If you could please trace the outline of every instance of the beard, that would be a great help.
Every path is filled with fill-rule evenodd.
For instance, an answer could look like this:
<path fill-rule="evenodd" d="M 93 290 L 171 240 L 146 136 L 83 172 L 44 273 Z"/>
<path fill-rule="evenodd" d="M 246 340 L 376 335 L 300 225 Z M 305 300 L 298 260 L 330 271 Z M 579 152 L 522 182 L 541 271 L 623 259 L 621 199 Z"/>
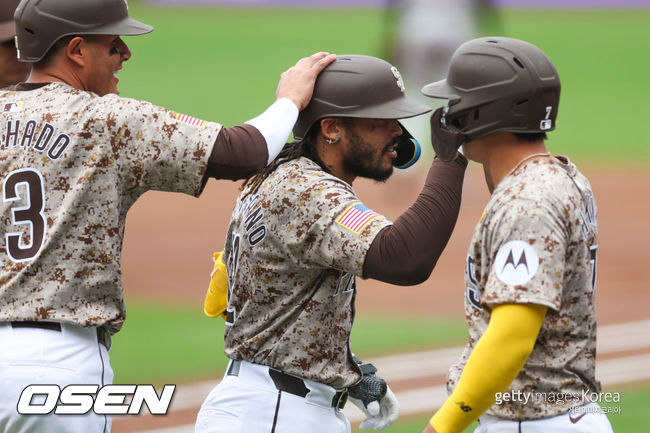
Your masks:
<path fill-rule="evenodd" d="M 395 144 L 397 139 L 392 140 L 382 148 L 379 154 L 375 146 L 363 140 L 350 127 L 346 132 L 349 138 L 350 144 L 348 147 L 348 151 L 343 162 L 343 166 L 346 171 L 360 177 L 371 179 L 380 182 L 384 182 L 393 174 L 393 168 L 392 164 L 386 168 L 382 167 L 383 158 L 385 149 Z"/>

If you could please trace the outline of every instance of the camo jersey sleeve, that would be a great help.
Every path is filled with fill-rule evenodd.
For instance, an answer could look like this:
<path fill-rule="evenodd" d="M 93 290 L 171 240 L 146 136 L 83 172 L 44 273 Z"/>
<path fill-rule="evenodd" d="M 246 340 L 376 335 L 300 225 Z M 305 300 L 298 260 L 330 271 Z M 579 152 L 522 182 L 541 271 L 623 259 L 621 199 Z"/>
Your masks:
<path fill-rule="evenodd" d="M 322 171 L 316 164 L 305 158 L 299 159 L 282 165 L 261 187 L 256 197 L 265 211 L 267 223 L 267 233 L 272 235 L 273 243 L 270 247 L 280 255 L 286 256 L 303 269 L 335 269 L 361 276 L 366 253 L 377 233 L 391 222 L 382 215 L 366 207 L 356 195 L 350 185 L 339 179 Z M 248 208 L 253 199 L 250 195 L 247 200 L 250 204 L 243 206 Z M 281 251 L 286 246 L 287 253 Z"/>
<path fill-rule="evenodd" d="M 84 128 L 94 141 L 93 145 L 104 143 L 110 144 L 107 154 L 112 154 L 123 177 L 123 186 L 130 196 L 135 199 L 146 190 L 174 191 L 198 196 L 202 187 L 201 183 L 212 147 L 221 128 L 219 124 L 198 119 L 145 102 L 111 95 L 103 98 L 103 103 L 95 106 L 94 111 L 85 122 Z"/>
<path fill-rule="evenodd" d="M 492 240 L 486 253 L 494 259 L 488 273 L 482 300 L 486 304 L 508 304 L 531 303 L 543 305 L 558 311 L 561 304 L 562 284 L 565 267 L 565 257 L 567 234 L 554 206 L 548 201 L 535 201 L 527 199 L 515 199 L 509 201 L 490 216 L 490 221 L 485 223 L 490 227 L 491 231 L 488 235 Z"/>
<path fill-rule="evenodd" d="M 366 253 L 379 230 L 392 223 L 383 216 L 365 206 L 352 191 L 348 185 L 338 180 L 328 179 L 314 184 L 308 193 L 321 198 L 311 201 L 317 203 L 316 207 L 305 212 L 302 220 L 310 228 L 305 232 L 304 259 L 306 264 L 326 268 L 334 268 L 361 276 Z"/>

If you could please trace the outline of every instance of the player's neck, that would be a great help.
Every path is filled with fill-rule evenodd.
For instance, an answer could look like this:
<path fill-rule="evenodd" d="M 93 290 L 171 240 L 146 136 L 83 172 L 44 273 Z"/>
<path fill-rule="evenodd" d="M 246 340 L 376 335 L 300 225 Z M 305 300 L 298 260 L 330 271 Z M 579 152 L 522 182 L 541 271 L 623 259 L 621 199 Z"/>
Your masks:
<path fill-rule="evenodd" d="M 492 193 L 498 184 L 507 176 L 532 161 L 539 159 L 548 158 L 550 155 L 545 145 L 543 140 L 532 142 L 528 142 L 517 140 L 515 136 L 511 134 L 505 134 L 498 139 L 489 144 L 489 149 L 483 162 L 484 173 L 489 191 Z"/>
<path fill-rule="evenodd" d="M 61 68 L 43 68 L 33 67 L 31 72 L 27 80 L 28 83 L 40 83 L 63 82 L 73 87 L 81 90 L 85 90 L 85 87 L 78 74 L 73 71 Z"/>

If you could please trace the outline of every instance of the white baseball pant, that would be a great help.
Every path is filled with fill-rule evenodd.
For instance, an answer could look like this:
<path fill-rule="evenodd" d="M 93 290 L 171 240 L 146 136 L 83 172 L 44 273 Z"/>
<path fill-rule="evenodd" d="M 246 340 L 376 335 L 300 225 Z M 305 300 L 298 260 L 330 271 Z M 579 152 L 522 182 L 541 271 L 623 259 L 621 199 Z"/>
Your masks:
<path fill-rule="evenodd" d="M 259 432 L 282 433 L 351 433 L 350 423 L 342 412 L 336 407 L 340 393 L 336 389 L 324 384 L 283 374 L 264 366 L 243 361 L 231 361 L 226 374 L 221 382 L 213 389 L 204 402 L 198 414 L 195 429 L 195 433 L 242 433 Z"/>
<path fill-rule="evenodd" d="M 86 384 L 102 386 L 113 382 L 113 372 L 109 362 L 108 349 L 99 342 L 97 328 L 85 328 L 80 326 L 54 323 L 61 330 L 30 327 L 14 327 L 11 323 L 1 322 L 0 330 L 0 432 L 25 433 L 110 433 L 111 417 L 93 414 L 92 409 L 87 415 L 21 415 L 16 411 L 20 396 L 25 387 L 32 384 L 47 385 L 52 384 L 57 385 L 62 389 L 69 384 Z M 45 395 L 35 395 L 32 404 L 36 405 L 45 403 Z"/>

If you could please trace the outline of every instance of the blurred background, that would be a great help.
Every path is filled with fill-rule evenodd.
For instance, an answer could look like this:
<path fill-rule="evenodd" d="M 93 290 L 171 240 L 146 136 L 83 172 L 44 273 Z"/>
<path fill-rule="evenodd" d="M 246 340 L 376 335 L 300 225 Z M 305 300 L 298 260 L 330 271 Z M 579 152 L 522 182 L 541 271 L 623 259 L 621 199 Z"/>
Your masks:
<path fill-rule="evenodd" d="M 232 126 L 253 118 L 272 103 L 279 75 L 301 58 L 317 51 L 366 54 L 385 58 L 400 68 L 409 95 L 418 98 L 421 85 L 444 78 L 449 57 L 463 41 L 477 36 L 500 35 L 524 39 L 543 49 L 557 66 L 563 85 L 556 132 L 550 133 L 548 144 L 553 153 L 568 155 L 592 181 L 599 209 L 599 241 L 597 303 L 599 337 L 606 343 L 599 351 L 598 372 L 606 390 L 623 393 L 620 402 L 609 404 L 615 432 L 647 431 L 644 410 L 650 403 L 650 302 L 649 253 L 650 141 L 643 125 L 649 123 L 650 0 L 357 0 L 130 0 L 130 15 L 156 28 L 151 35 L 124 38 L 134 55 L 120 73 L 120 95 L 149 101 L 186 114 Z M 171 193 L 147 192 L 128 214 L 122 269 L 127 300 L 127 322 L 115 339 L 111 355 L 117 383 L 185 384 L 189 392 L 178 391 L 169 416 L 115 419 L 113 433 L 148 431 L 171 433 L 189 432 L 201 400 L 222 374 L 227 361 L 223 352 L 223 320 L 204 317 L 202 304 L 212 266 L 212 253 L 223 248 L 225 234 L 240 182 L 210 180 L 200 200 Z M 471 163 L 466 177 L 461 213 L 454 235 L 430 280 L 414 288 L 396 287 L 370 281 L 358 281 L 357 316 L 351 344 L 360 357 L 391 366 L 389 355 L 420 353 L 419 358 L 402 358 L 395 374 L 385 374 L 403 404 L 402 416 L 389 432 L 420 432 L 444 395 L 444 373 L 467 337 L 463 313 L 463 265 L 472 231 L 489 197 L 480 167 Z M 353 186 L 366 205 L 394 220 L 416 198 L 433 155 L 429 140 L 428 116 L 407 121 L 407 127 L 423 143 L 424 157 L 408 171 L 396 173 L 385 185 L 359 180 Z M 435 100 L 421 99 L 435 108 Z"/>

